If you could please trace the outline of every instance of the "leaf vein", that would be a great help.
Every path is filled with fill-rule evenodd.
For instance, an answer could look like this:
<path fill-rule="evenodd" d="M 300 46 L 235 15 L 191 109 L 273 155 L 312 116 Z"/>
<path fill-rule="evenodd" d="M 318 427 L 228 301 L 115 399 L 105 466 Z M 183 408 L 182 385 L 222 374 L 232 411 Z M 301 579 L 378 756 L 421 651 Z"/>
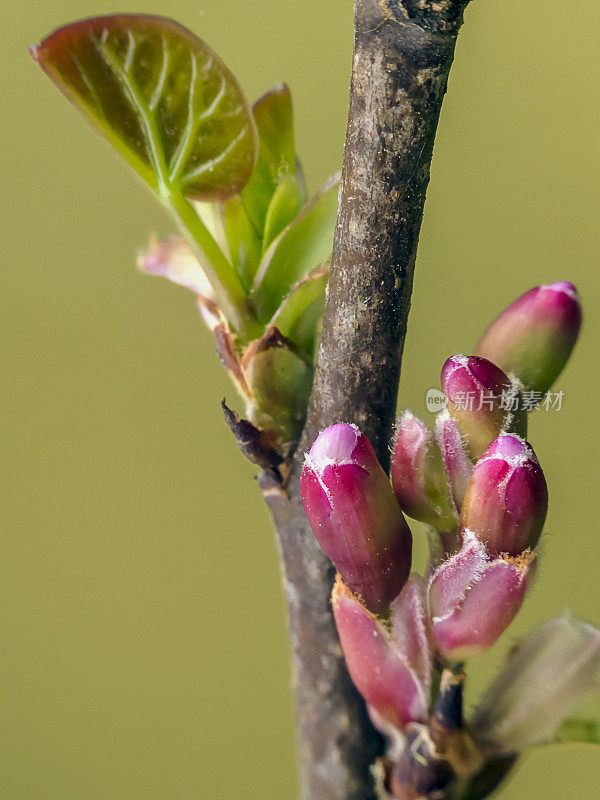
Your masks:
<path fill-rule="evenodd" d="M 159 147 L 160 139 L 153 116 L 147 106 L 131 76 L 124 72 L 124 69 L 105 43 L 101 43 L 99 49 L 100 53 L 109 67 L 120 81 L 123 89 L 129 97 L 138 119 L 146 140 L 148 157 L 163 187 L 166 187 L 166 168 L 164 156 Z"/>
<path fill-rule="evenodd" d="M 136 40 L 131 30 L 127 30 L 128 42 L 128 47 L 124 62 L 124 70 L 127 75 L 130 72 L 134 57 L 137 46 Z"/>
<path fill-rule="evenodd" d="M 195 120 L 195 96 L 197 85 L 197 59 L 194 53 L 190 53 L 191 62 L 190 73 L 190 79 L 188 93 L 188 108 L 186 122 L 183 132 L 173 156 L 171 169 L 169 177 L 170 181 L 174 182 L 181 172 L 188 158 L 194 135 L 197 128 L 198 120 Z"/>
<path fill-rule="evenodd" d="M 183 177 L 183 182 L 188 183 L 206 172 L 210 171 L 225 159 L 229 155 L 248 133 L 248 128 L 244 126 L 238 135 L 216 156 L 207 160 L 194 169 L 187 173 Z"/>
<path fill-rule="evenodd" d="M 204 111 L 199 115 L 198 119 L 203 120 L 208 118 L 213 115 L 226 93 L 227 85 L 224 76 L 220 76 L 221 81 L 220 86 L 213 99 Z"/>
<path fill-rule="evenodd" d="M 101 118 L 106 121 L 106 116 L 103 105 L 97 92 L 90 78 L 85 69 L 82 65 L 79 59 L 72 50 L 69 49 L 69 54 L 81 78 L 89 92 L 94 104 L 98 111 Z"/>
<path fill-rule="evenodd" d="M 161 38 L 162 52 L 162 60 L 161 69 L 157 83 L 150 100 L 149 107 L 150 112 L 154 112 L 160 100 L 165 87 L 169 63 L 169 56 L 166 39 L 163 35 Z"/>

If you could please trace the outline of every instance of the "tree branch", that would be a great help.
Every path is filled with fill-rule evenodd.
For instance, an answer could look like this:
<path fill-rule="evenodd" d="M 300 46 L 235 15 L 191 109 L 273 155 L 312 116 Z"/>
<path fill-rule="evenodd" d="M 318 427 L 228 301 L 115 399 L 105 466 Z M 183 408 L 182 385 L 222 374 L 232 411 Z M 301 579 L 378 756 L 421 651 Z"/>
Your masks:
<path fill-rule="evenodd" d="M 373 800 L 375 793 L 369 767 L 382 750 L 382 740 L 371 725 L 362 702 L 347 675 L 328 600 L 333 580 L 333 567 L 320 550 L 304 516 L 298 491 L 298 477 L 303 455 L 323 427 L 338 421 L 355 422 L 369 436 L 383 464 L 387 465 L 412 288 L 415 259 L 436 129 L 466 0 L 357 0 L 355 7 L 355 39 L 349 115 L 334 250 L 316 376 L 306 425 L 285 492 L 265 473 L 260 483 L 277 529 L 288 608 L 293 657 L 293 679 L 297 702 L 298 754 L 302 800 Z"/>

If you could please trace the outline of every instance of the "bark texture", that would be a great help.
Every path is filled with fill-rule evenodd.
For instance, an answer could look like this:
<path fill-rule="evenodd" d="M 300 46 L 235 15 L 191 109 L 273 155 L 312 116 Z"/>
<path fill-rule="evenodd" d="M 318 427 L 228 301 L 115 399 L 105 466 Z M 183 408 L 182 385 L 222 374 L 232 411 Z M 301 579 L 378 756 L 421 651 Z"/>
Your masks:
<path fill-rule="evenodd" d="M 382 749 L 382 739 L 369 722 L 364 705 L 349 680 L 335 629 L 329 600 L 334 574 L 330 563 L 320 550 L 304 516 L 298 492 L 298 476 L 304 454 L 322 428 L 337 421 L 356 422 L 371 440 L 382 463 L 387 467 L 412 287 L 414 266 L 436 129 L 466 0 L 357 0 L 355 7 L 355 38 L 349 116 L 332 265 L 315 381 L 306 425 L 285 490 L 265 472 L 260 484 L 276 524 L 288 608 L 293 657 L 293 682 L 297 700 L 298 757 L 302 800 L 375 800 L 370 767 Z"/>

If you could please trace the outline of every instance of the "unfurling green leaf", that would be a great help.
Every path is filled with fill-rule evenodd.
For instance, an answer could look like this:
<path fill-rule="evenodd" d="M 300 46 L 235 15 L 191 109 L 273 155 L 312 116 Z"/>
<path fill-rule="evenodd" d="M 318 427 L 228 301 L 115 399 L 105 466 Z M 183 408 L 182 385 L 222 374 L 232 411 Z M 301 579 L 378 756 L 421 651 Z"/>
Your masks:
<path fill-rule="evenodd" d="M 338 187 L 338 180 L 337 176 L 325 185 L 304 207 L 299 214 L 282 232 L 273 243 L 265 255 L 258 272 L 252 292 L 252 296 L 259 319 L 266 324 L 279 307 L 282 298 L 289 293 L 294 284 L 306 277 L 312 270 L 329 260 L 332 251 L 333 237 L 337 211 Z"/>
<path fill-rule="evenodd" d="M 247 214 L 239 196 L 235 196 L 222 204 L 224 229 L 230 260 L 245 290 L 250 291 L 261 257 L 261 241 Z"/>
<path fill-rule="evenodd" d="M 325 295 L 329 274 L 329 264 L 317 268 L 293 287 L 283 301 L 271 320 L 270 325 L 277 327 L 283 335 L 293 341 L 296 346 L 311 360 L 314 356 L 316 344 L 319 333 L 319 325 L 323 311 L 325 300 Z"/>
<path fill-rule="evenodd" d="M 257 163 L 249 180 L 242 192 L 242 200 L 248 214 L 258 233 L 262 236 L 267 212 L 276 188 L 281 181 L 296 172 L 296 162 L 293 121 L 293 110 L 290 90 L 285 83 L 268 92 L 255 103 L 252 110 L 258 131 L 259 147 Z"/>
<path fill-rule="evenodd" d="M 59 28 L 30 52 L 66 97 L 147 184 L 176 219 L 186 240 L 176 237 L 161 245 L 154 241 L 139 260 L 141 270 L 164 276 L 196 292 L 203 318 L 214 332 L 219 353 L 249 407 L 253 423 L 268 429 L 281 445 L 294 439 L 302 425 L 312 381 L 314 352 L 327 280 L 326 262 L 331 252 L 338 187 L 330 183 L 307 204 L 303 173 L 295 152 L 292 103 L 288 87 L 283 85 L 267 93 L 250 110 L 239 84 L 217 55 L 190 31 L 170 19 L 151 15 L 123 14 L 88 19 Z"/>
<path fill-rule="evenodd" d="M 227 253 L 241 283 L 247 292 L 251 289 L 262 258 L 273 241 L 298 214 L 306 201 L 306 192 L 300 167 L 295 154 L 291 96 L 287 86 L 283 85 L 274 89 L 262 97 L 253 108 L 260 143 L 257 163 L 246 185 L 240 195 L 215 205 L 219 210 L 224 243 L 221 248 Z"/>
<path fill-rule="evenodd" d="M 131 14 L 86 19 L 57 30 L 31 51 L 34 58 L 70 101 L 152 188 L 164 197 L 174 188 L 188 197 L 205 200 L 224 199 L 240 191 L 250 177 L 257 155 L 257 134 L 254 120 L 237 80 L 217 55 L 200 39 L 184 27 L 169 19 L 155 16 Z"/>
<path fill-rule="evenodd" d="M 265 220 L 263 239 L 263 252 L 266 252 L 273 241 L 298 214 L 304 202 L 302 192 L 294 175 L 289 175 L 281 181 L 275 190 L 268 208 Z"/>

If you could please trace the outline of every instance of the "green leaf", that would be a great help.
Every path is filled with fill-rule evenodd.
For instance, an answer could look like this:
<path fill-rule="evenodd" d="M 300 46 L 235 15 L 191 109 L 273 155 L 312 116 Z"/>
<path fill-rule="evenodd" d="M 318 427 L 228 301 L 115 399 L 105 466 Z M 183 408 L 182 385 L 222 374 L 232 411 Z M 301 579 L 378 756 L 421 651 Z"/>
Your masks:
<path fill-rule="evenodd" d="M 286 84 L 282 84 L 267 93 L 254 104 L 252 110 L 258 131 L 259 141 L 259 149 L 257 163 L 248 182 L 242 192 L 242 200 L 249 216 L 261 236 L 264 229 L 267 212 L 274 193 L 281 180 L 287 176 L 295 173 L 296 167 L 293 120 L 293 110 L 290 90 Z"/>
<path fill-rule="evenodd" d="M 314 269 L 328 260 L 331 254 L 337 210 L 338 187 L 339 177 L 335 176 L 305 206 L 293 222 L 287 226 L 273 243 L 265 255 L 258 271 L 252 293 L 252 298 L 260 321 L 268 322 L 292 287 L 296 283 L 306 276 Z"/>
<path fill-rule="evenodd" d="M 554 736 L 553 742 L 560 743 L 581 743 L 600 744 L 600 720 L 571 718 L 564 721 Z"/>
<path fill-rule="evenodd" d="M 518 751 L 527 747 L 551 742 L 566 719 L 570 719 L 582 703 L 587 703 L 598 687 L 597 676 L 600 669 L 600 631 L 589 624 L 565 614 L 535 628 L 511 651 L 503 668 L 479 700 L 470 723 L 475 737 L 503 750 Z"/>
<path fill-rule="evenodd" d="M 60 28 L 31 50 L 33 57 L 77 109 L 163 200 L 174 189 L 188 197 L 205 200 L 225 199 L 240 191 L 251 174 L 257 156 L 257 132 L 253 117 L 237 80 L 217 55 L 205 43 L 186 28 L 167 18 L 137 14 L 127 14 L 88 19 Z"/>
<path fill-rule="evenodd" d="M 305 278 L 296 284 L 285 298 L 268 325 L 277 327 L 283 335 L 292 341 L 309 359 L 313 360 L 325 301 L 325 295 L 329 274 L 329 265 L 327 264 L 314 270 Z"/>
<path fill-rule="evenodd" d="M 223 205 L 224 228 L 231 261 L 246 291 L 250 291 L 261 257 L 261 243 L 258 235 L 247 214 L 240 197 L 236 196 L 226 201 Z"/>
<path fill-rule="evenodd" d="M 295 166 L 295 176 L 303 199 L 303 203 L 306 203 L 308 199 L 308 194 L 307 185 L 303 168 L 300 158 L 296 157 Z"/>
<path fill-rule="evenodd" d="M 265 220 L 263 239 L 263 251 L 267 250 L 270 245 L 286 226 L 292 222 L 299 212 L 304 202 L 302 192 L 294 175 L 289 175 L 277 186 L 271 200 Z"/>

